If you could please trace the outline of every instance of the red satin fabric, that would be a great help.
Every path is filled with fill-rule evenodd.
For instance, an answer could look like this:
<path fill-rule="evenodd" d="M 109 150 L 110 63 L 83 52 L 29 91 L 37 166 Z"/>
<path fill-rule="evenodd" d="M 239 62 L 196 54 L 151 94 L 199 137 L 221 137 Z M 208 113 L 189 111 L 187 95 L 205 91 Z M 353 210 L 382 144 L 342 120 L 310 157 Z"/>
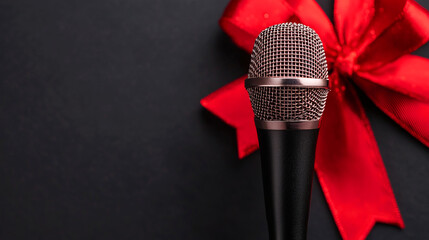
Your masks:
<path fill-rule="evenodd" d="M 201 104 L 210 111 L 230 125 L 236 128 L 237 133 L 238 151 L 239 158 L 243 158 L 258 149 L 258 141 L 256 129 L 254 125 L 253 113 L 247 92 L 244 87 L 244 81 L 248 76 L 244 76 L 225 86 L 201 100 Z"/>
<path fill-rule="evenodd" d="M 379 108 L 424 144 L 429 147 L 429 70 L 429 60 L 408 54 L 428 41 L 429 37 L 429 13 L 414 1 L 400 0 L 336 0 L 334 7 L 335 28 L 314 0 L 231 0 L 220 20 L 221 27 L 233 40 L 239 46 L 248 52 L 252 51 L 253 43 L 260 31 L 271 25 L 289 21 L 300 22 L 313 28 L 319 35 L 323 41 L 330 71 L 330 93 L 322 120 L 317 149 L 315 169 L 327 201 L 339 230 L 344 239 L 364 239 L 377 221 L 405 227 L 402 219 L 383 163 L 367 117 L 354 88 L 353 82 L 362 89 Z M 238 150 L 240 159 L 257 149 L 258 143 L 250 103 L 243 83 L 246 75 L 201 100 L 201 104 L 229 124 L 237 129 Z"/>

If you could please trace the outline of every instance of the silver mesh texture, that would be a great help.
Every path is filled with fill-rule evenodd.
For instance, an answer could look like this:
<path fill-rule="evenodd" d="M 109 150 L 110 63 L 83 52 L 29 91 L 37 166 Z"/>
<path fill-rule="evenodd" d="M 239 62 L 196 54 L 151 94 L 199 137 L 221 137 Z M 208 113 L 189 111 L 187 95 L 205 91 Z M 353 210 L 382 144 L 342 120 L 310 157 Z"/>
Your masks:
<path fill-rule="evenodd" d="M 327 96 L 328 90 L 323 88 L 315 88 L 311 89 L 309 88 L 287 87 L 253 87 L 248 89 L 248 92 L 250 97 L 253 110 L 256 117 L 261 120 L 276 121 L 284 121 L 319 120 L 322 115 Z"/>
<path fill-rule="evenodd" d="M 328 73 L 325 55 L 322 43 L 316 32 L 312 29 L 304 25 L 295 23 L 284 23 L 269 27 L 261 32 L 256 40 L 251 57 L 248 76 L 250 78 L 267 77 L 290 77 L 307 78 L 328 79 Z M 322 88 L 310 88 L 286 86 L 276 87 L 252 87 L 247 89 L 248 91 L 255 117 L 260 120 L 283 121 L 308 121 L 319 120 L 322 115 L 329 90 Z"/>

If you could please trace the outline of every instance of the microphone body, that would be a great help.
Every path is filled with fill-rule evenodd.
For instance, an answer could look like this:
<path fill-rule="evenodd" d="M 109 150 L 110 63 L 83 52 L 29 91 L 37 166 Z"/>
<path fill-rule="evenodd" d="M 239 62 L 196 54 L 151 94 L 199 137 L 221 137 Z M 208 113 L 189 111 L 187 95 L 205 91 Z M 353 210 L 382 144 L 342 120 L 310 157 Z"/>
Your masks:
<path fill-rule="evenodd" d="M 318 135 L 319 121 L 323 113 L 329 89 L 327 65 L 322 42 L 314 30 L 304 25 L 295 23 L 284 23 L 269 27 L 260 33 L 255 43 L 251 58 L 248 77 L 245 82 L 255 117 L 255 123 L 258 135 L 260 150 L 266 213 L 270 240 L 305 240 L 307 236 L 307 226 L 309 211 L 316 145 Z"/>
<path fill-rule="evenodd" d="M 318 129 L 299 130 L 277 130 L 257 129 L 260 146 L 261 161 L 263 181 L 266 215 L 271 240 L 305 240 L 307 235 L 307 226 L 312 183 L 316 143 L 318 134 Z"/>

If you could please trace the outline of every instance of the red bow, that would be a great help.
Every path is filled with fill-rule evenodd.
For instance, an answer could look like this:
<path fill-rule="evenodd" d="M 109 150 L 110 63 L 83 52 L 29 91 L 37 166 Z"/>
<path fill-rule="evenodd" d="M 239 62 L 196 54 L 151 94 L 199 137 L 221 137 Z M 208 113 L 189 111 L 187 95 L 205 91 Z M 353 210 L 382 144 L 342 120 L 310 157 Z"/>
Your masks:
<path fill-rule="evenodd" d="M 360 87 L 377 106 L 401 126 L 427 146 L 429 145 L 429 60 L 408 54 L 422 45 L 429 39 L 429 13 L 423 8 L 413 1 L 399 0 L 336 0 L 334 10 L 335 28 L 314 0 L 232 0 L 227 7 L 220 21 L 222 29 L 229 34 L 235 43 L 250 53 L 257 35 L 268 26 L 289 21 L 300 22 L 314 29 L 320 36 L 324 44 L 330 72 L 330 91 L 321 125 L 316 155 L 315 169 L 327 201 L 343 239 L 364 239 L 376 221 L 397 225 L 403 229 L 404 225 L 390 183 L 368 120 L 352 83 Z M 243 158 L 258 148 L 258 142 L 253 120 L 253 114 L 244 84 L 245 75 L 201 100 L 203 106 L 237 129 L 239 157 Z"/>

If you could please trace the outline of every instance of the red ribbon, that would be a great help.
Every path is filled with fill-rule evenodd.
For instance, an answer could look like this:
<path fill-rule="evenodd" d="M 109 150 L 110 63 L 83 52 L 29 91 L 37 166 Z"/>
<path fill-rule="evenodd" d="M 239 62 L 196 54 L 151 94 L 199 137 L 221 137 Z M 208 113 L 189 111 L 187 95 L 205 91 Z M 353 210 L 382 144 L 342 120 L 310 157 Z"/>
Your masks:
<path fill-rule="evenodd" d="M 383 222 L 403 228 L 404 224 L 400 213 L 370 125 L 352 82 L 364 91 L 367 96 L 385 113 L 424 144 L 429 147 L 429 60 L 409 54 L 429 40 L 429 13 L 423 8 L 413 1 L 399 0 L 339 0 L 335 2 L 334 10 L 335 28 L 314 0 L 231 0 L 220 20 L 221 27 L 233 40 L 236 44 L 250 53 L 257 35 L 266 27 L 288 21 L 300 22 L 314 29 L 320 36 L 324 44 L 330 72 L 330 91 L 321 125 L 316 155 L 315 169 L 327 201 L 343 239 L 364 239 L 376 222 Z M 253 118 L 253 114 L 244 84 L 245 75 L 201 100 L 202 105 L 229 124 L 237 129 L 238 151 L 240 159 L 259 148 Z"/>

